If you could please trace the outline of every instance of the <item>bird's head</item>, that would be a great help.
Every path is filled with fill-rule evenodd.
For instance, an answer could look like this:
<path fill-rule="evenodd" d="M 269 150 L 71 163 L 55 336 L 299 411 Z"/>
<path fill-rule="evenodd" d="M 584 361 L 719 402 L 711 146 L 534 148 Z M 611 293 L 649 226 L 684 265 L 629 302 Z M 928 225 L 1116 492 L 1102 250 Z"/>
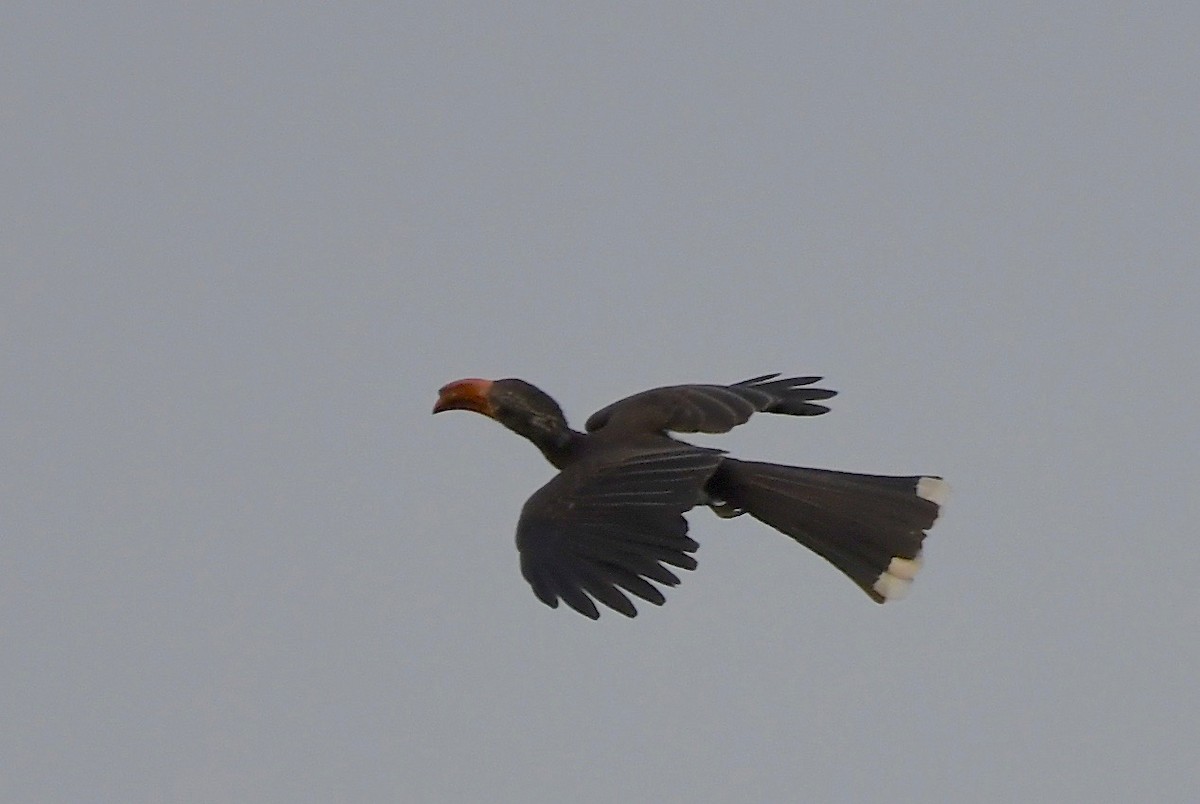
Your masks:
<path fill-rule="evenodd" d="M 469 378 L 449 383 L 441 388 L 433 413 L 451 410 L 468 410 L 482 414 L 497 421 L 509 429 L 533 441 L 541 447 L 561 445 L 570 432 L 564 415 L 559 405 L 550 396 L 531 384 L 519 379 L 492 380 Z"/>

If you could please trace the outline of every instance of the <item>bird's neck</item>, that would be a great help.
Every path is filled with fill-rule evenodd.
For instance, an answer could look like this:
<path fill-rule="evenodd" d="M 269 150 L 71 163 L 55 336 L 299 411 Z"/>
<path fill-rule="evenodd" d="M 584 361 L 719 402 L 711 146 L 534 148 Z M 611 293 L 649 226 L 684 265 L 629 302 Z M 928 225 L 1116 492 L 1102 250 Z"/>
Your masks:
<path fill-rule="evenodd" d="M 555 467 L 561 469 L 570 461 L 585 435 L 571 429 L 561 415 L 544 415 L 508 414 L 503 411 L 496 417 L 505 427 L 532 442 Z"/>
<path fill-rule="evenodd" d="M 522 423 L 520 428 L 512 428 L 535 445 L 552 465 L 561 470 L 568 464 L 578 448 L 585 435 L 571 429 L 563 420 L 537 419 L 536 420 Z"/>
<path fill-rule="evenodd" d="M 550 463 L 560 470 L 570 463 L 584 435 L 571 429 L 564 425 L 560 430 L 526 436 L 536 446 Z"/>

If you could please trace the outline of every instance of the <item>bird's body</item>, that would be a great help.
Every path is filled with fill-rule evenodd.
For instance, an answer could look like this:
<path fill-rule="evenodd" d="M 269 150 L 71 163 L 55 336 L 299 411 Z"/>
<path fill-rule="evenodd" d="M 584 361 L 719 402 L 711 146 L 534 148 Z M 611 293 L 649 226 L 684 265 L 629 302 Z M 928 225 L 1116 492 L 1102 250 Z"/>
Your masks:
<path fill-rule="evenodd" d="M 920 565 L 921 544 L 945 497 L 945 483 L 933 476 L 875 476 L 744 461 L 676 439 L 670 433 L 723 433 L 746 421 L 756 411 L 812 417 L 829 411 L 816 401 L 831 398 L 836 392 L 808 387 L 820 377 L 779 378 L 769 375 L 729 385 L 681 385 L 652 389 L 612 403 L 588 418 L 585 432 L 572 431 L 556 401 L 523 380 L 459 380 L 442 388 L 434 412 L 462 408 L 487 415 L 531 441 L 560 472 L 525 503 L 516 532 L 522 572 L 540 600 L 555 608 L 560 600 L 591 619 L 598 618 L 597 601 L 631 617 L 637 613 L 627 593 L 660 606 L 666 599 L 652 581 L 673 587 L 680 580 L 667 566 L 694 570 L 697 543 L 688 536 L 683 512 L 705 504 L 722 518 L 748 514 L 794 538 L 834 564 L 879 603 L 903 595 Z"/>

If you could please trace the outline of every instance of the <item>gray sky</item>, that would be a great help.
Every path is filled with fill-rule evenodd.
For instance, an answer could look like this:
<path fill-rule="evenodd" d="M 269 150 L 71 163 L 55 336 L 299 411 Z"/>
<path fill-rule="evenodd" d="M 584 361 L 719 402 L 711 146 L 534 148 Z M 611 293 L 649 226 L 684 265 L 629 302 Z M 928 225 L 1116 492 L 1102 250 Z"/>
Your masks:
<path fill-rule="evenodd" d="M 1200 12 L 1194 4 L 830 4 L 798 11 L 793 4 L 400 4 L 405 9 L 117 4 L 7 7 L 0 30 L 0 254 L 0 672 L 0 797 L 5 801 L 981 801 L 1200 801 L 1200 606 L 1196 601 L 1200 468 L 1197 308 L 1200 304 Z M 521 504 L 553 471 L 529 445 L 480 416 L 429 414 L 437 387 L 460 376 L 525 377 L 557 397 L 574 421 L 627 392 L 678 381 L 732 381 L 771 371 L 824 374 L 842 393 L 822 419 L 760 418 L 714 443 L 744 457 L 857 471 L 944 474 L 955 491 L 909 600 L 880 608 L 823 561 L 757 522 L 691 515 L 700 565 L 660 608 L 594 622 L 540 605 L 519 575 L 512 535 Z"/>

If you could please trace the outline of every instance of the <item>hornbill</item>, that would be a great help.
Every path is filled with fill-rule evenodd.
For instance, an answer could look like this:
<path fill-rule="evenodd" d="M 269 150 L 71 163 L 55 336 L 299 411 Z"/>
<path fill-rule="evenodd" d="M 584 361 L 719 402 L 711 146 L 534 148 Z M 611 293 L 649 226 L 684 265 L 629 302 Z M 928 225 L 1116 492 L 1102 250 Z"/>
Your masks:
<path fill-rule="evenodd" d="M 587 419 L 583 433 L 570 429 L 559 405 L 543 391 L 521 379 L 462 379 L 441 387 L 433 413 L 459 408 L 484 414 L 532 442 L 560 473 L 532 495 L 521 510 L 516 537 L 522 573 L 541 602 L 556 608 L 560 600 L 588 618 L 598 619 L 597 601 L 631 618 L 637 613 L 627 593 L 659 606 L 666 601 L 661 590 L 649 581 L 674 587 L 680 580 L 666 565 L 692 571 L 698 543 L 688 536 L 683 512 L 703 504 L 723 518 L 747 514 L 784 533 L 832 563 L 879 604 L 903 596 L 921 565 L 921 544 L 947 495 L 947 485 L 936 476 L 878 476 L 738 460 L 719 450 L 692 445 L 672 437 L 670 433 L 724 433 L 747 421 L 755 411 L 813 417 L 830 409 L 815 402 L 835 396 L 835 391 L 811 387 L 820 377 L 781 378 L 774 373 L 727 385 L 696 384 L 661 387 L 637 393 L 606 406 Z"/>

